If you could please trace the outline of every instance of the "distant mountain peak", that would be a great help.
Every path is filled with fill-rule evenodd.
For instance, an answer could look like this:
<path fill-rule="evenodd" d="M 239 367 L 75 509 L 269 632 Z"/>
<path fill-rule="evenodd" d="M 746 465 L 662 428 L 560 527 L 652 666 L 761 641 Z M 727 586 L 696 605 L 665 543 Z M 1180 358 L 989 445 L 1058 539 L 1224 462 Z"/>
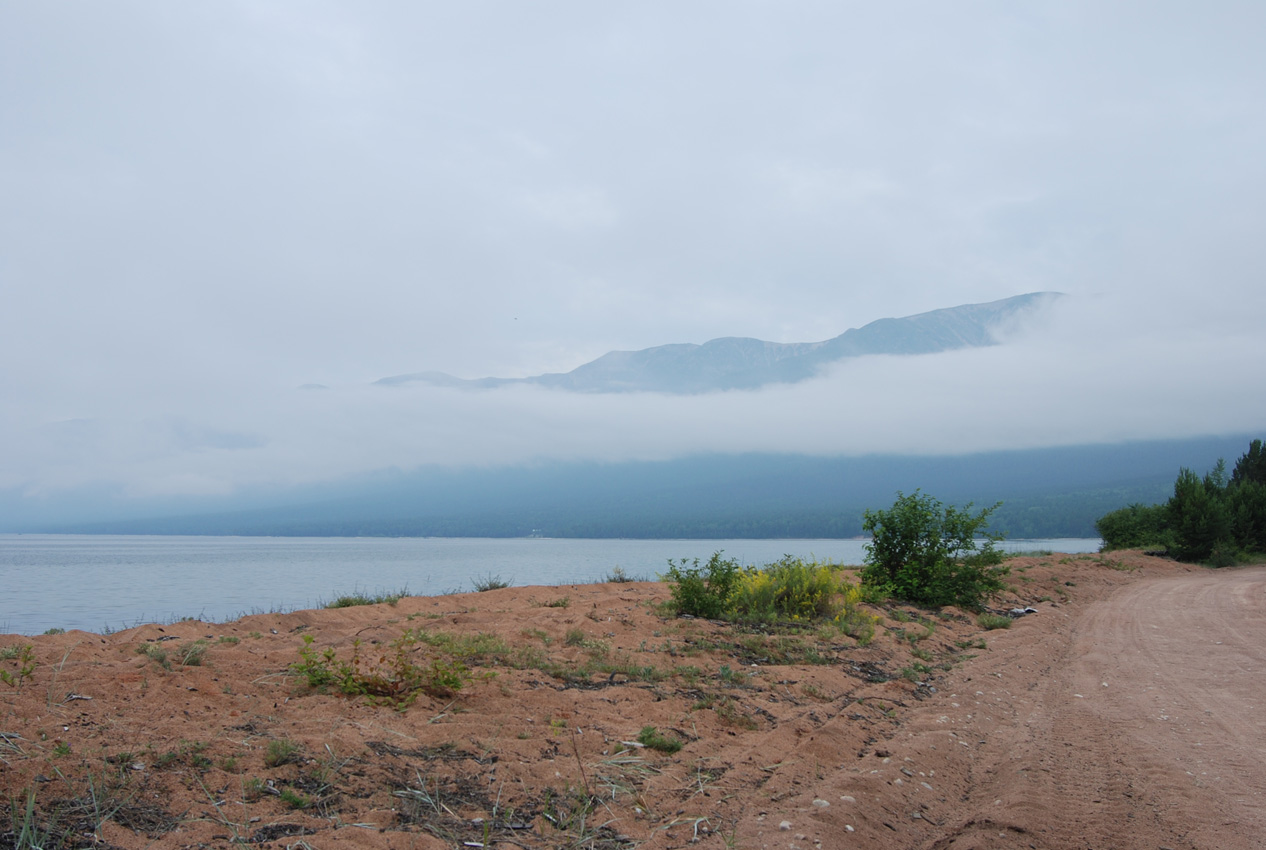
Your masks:
<path fill-rule="evenodd" d="M 461 379 L 435 370 L 381 378 L 374 385 L 393 387 L 416 383 L 455 388 L 486 389 L 516 384 L 531 384 L 582 393 L 658 392 L 676 394 L 695 394 L 738 389 L 754 389 L 771 384 L 799 382 L 817 376 L 826 365 L 853 357 L 878 354 L 919 355 L 997 344 L 996 332 L 1020 314 L 1038 312 L 1063 295 L 1055 292 L 1034 292 L 987 303 L 962 305 L 899 318 L 883 318 L 821 342 L 778 343 L 743 337 L 721 337 L 701 344 L 673 343 L 635 351 L 612 351 L 567 373 L 550 373 L 523 378 L 499 378 Z"/>

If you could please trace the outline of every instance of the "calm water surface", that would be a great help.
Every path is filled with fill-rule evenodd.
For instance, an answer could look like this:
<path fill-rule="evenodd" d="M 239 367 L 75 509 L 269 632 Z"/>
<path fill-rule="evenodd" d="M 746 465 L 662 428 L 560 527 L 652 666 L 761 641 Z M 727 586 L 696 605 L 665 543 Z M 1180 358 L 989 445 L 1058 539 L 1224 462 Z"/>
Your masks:
<path fill-rule="evenodd" d="M 36 634 L 51 628 L 99 631 L 190 616 L 209 621 L 224 621 L 252 612 L 316 607 L 342 594 L 358 591 L 373 593 L 407 589 L 411 594 L 428 595 L 471 589 L 474 581 L 494 575 L 517 586 L 574 584 L 603 580 L 617 566 L 633 577 L 652 579 L 666 568 L 667 558 L 707 558 L 718 549 L 746 564 L 765 564 L 788 554 L 852 564 L 862 563 L 864 540 L 608 540 L 432 538 L 292 538 L 51 535 L 0 535 L 0 633 Z M 1009 550 L 1047 549 L 1069 553 L 1098 551 L 1099 539 L 1008 541 Z"/>

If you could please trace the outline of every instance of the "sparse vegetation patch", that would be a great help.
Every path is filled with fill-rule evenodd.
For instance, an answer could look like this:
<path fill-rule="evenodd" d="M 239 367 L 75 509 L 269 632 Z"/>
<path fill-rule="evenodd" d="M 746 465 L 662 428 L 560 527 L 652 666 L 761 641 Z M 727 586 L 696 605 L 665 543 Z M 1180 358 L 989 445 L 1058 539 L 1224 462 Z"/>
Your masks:
<path fill-rule="evenodd" d="M 376 594 L 370 594 L 359 591 L 338 596 L 329 602 L 325 603 L 324 607 L 332 609 L 379 604 L 395 605 L 402 599 L 409 595 L 407 587 L 391 592 L 384 592 Z"/>

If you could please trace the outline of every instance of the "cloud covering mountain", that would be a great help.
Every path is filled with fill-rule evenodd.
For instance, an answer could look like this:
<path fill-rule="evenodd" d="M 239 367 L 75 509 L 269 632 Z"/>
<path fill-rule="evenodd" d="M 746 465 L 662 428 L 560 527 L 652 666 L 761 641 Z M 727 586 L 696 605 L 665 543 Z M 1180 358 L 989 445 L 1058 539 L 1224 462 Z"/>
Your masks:
<path fill-rule="evenodd" d="M 635 351 L 614 351 L 569 372 L 518 378 L 488 378 L 464 380 L 439 372 L 422 372 L 384 378 L 374 382 L 382 387 L 417 383 L 446 387 L 486 389 L 523 384 L 589 393 L 642 392 L 693 394 L 740 389 L 754 389 L 771 384 L 800 382 L 819 375 L 825 368 L 844 359 L 872 355 L 915 355 L 997 344 L 997 334 L 1007 325 L 1051 303 L 1059 293 L 1030 293 L 992 302 L 946 308 L 903 318 L 880 319 L 821 342 L 801 343 L 777 343 L 748 338 L 722 337 L 702 344 L 678 343 Z"/>

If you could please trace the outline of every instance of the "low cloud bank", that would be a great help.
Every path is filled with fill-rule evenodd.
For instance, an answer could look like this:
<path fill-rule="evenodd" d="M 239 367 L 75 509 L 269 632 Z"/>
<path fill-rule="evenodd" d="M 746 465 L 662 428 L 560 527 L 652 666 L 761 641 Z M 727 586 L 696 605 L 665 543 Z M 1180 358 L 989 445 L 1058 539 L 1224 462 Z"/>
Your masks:
<path fill-rule="evenodd" d="M 581 395 L 528 387 L 469 392 L 422 386 L 333 385 L 322 390 L 271 386 L 265 381 L 206 380 L 111 407 L 107 391 L 98 395 L 98 416 L 31 423 L 10 416 L 0 424 L 8 450 L 0 462 L 0 488 L 37 500 L 85 490 L 108 491 L 117 499 L 228 496 L 248 488 L 278 488 L 329 481 L 380 469 L 407 469 L 423 465 L 499 465 L 552 460 L 660 460 L 702 452 L 791 452 L 826 455 L 882 453 L 945 454 L 1250 432 L 1266 427 L 1266 382 L 1250 364 L 1266 361 L 1266 341 L 1248 327 L 1188 327 L 1118 305 L 1091 298 L 1067 301 L 1041 326 L 1014 329 L 1002 346 L 915 357 L 871 357 L 842 362 L 815 380 L 757 390 L 682 397 L 651 394 Z"/>

